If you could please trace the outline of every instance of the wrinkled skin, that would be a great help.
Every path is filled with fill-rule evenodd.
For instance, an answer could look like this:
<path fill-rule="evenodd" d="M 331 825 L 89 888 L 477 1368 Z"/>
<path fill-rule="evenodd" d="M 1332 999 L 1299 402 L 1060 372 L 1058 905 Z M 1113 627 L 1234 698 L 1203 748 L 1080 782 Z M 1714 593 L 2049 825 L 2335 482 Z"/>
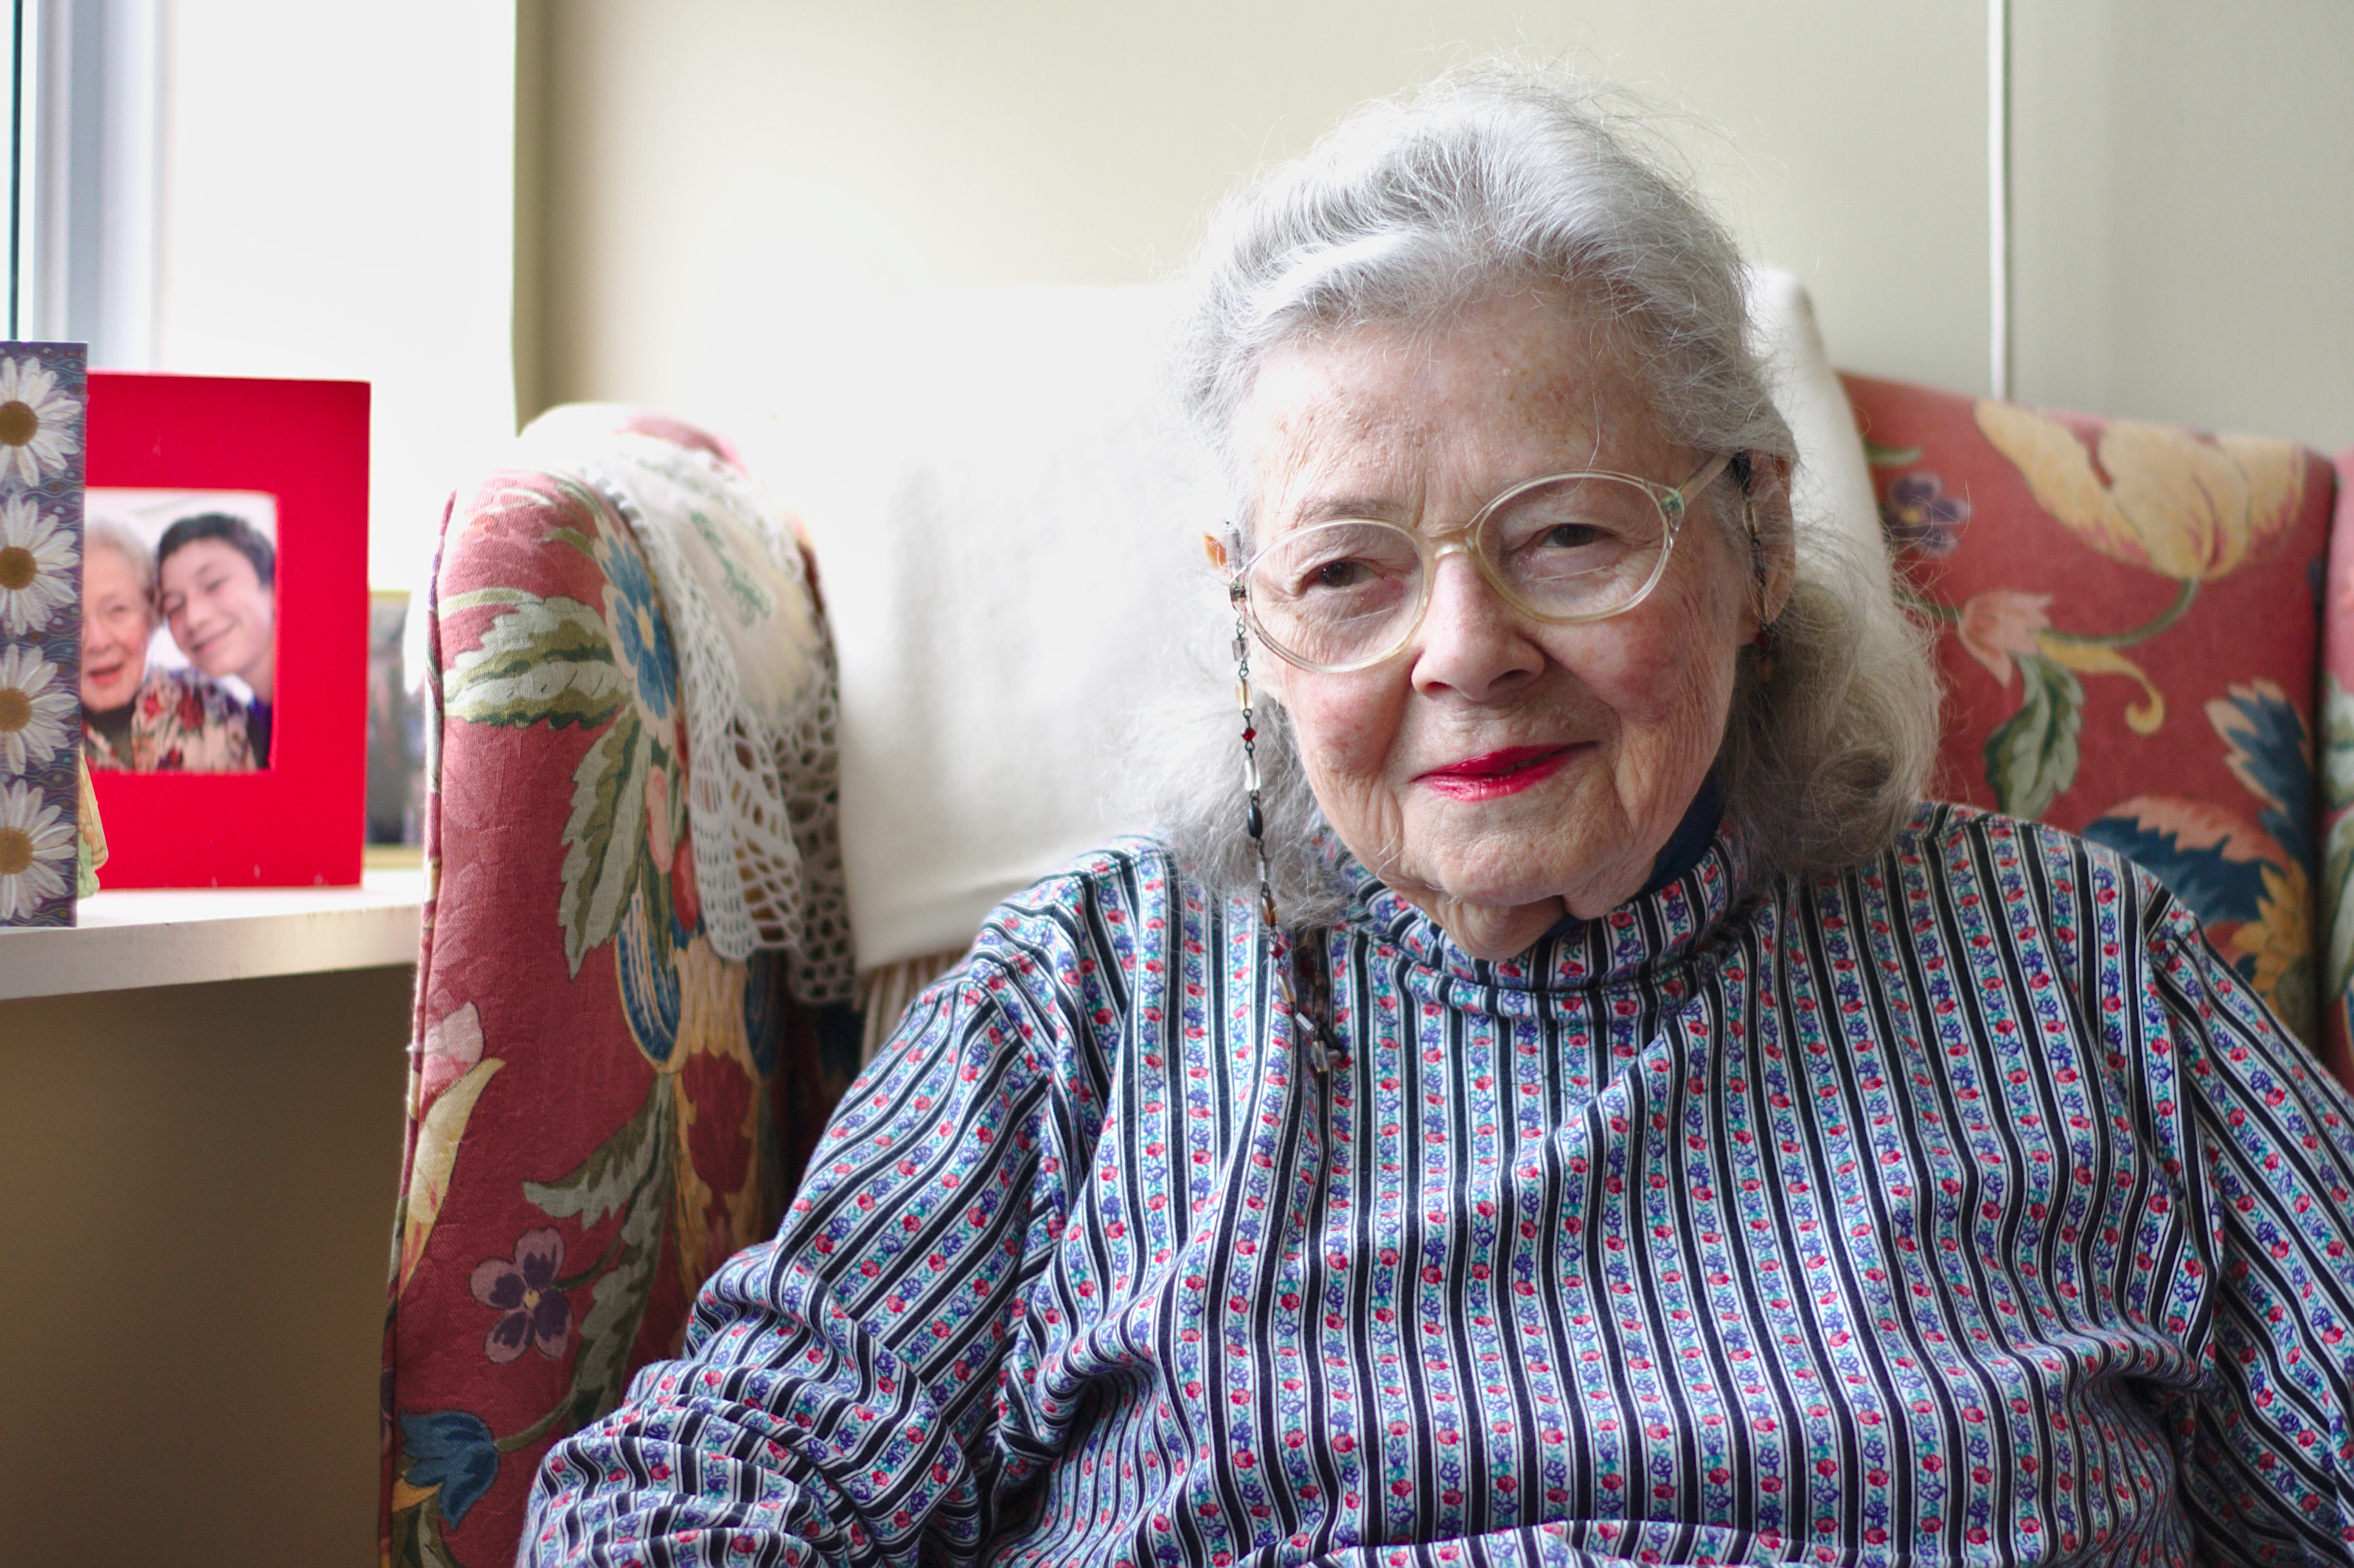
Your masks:
<path fill-rule="evenodd" d="M 1697 496 L 1661 580 L 1641 605 L 1610 620 L 1564 627 L 1537 622 L 1508 607 L 1462 553 L 1441 558 L 1426 620 L 1404 652 L 1371 668 L 1335 675 L 1267 661 L 1275 694 L 1290 714 L 1314 796 L 1348 849 L 1475 956 L 1497 960 L 1519 954 L 1564 915 L 1597 916 L 1637 894 L 1711 769 L 1725 730 L 1739 652 L 1786 600 L 1793 570 L 1786 463 L 1760 456 L 1751 487 L 1759 542 L 1755 563 L 1740 536 L 1740 488 L 1725 476 Z M 1237 418 L 1261 542 L 1335 516 L 1366 516 L 1438 532 L 1458 528 L 1508 485 L 1544 473 L 1598 469 L 1681 484 L 1711 455 L 1676 443 L 1654 417 L 1624 354 L 1576 303 L 1549 291 L 1493 295 L 1422 331 L 1356 326 L 1287 345 L 1266 360 Z M 1535 781 L 1468 791 L 1459 785 L 1463 762 L 1536 747 Z"/>
<path fill-rule="evenodd" d="M 80 682 L 81 697 L 85 709 L 101 713 L 121 708 L 132 701 L 146 673 L 148 642 L 155 623 L 155 612 L 143 588 L 138 568 L 117 549 L 94 542 L 85 554 L 83 565 L 84 637 Z"/>

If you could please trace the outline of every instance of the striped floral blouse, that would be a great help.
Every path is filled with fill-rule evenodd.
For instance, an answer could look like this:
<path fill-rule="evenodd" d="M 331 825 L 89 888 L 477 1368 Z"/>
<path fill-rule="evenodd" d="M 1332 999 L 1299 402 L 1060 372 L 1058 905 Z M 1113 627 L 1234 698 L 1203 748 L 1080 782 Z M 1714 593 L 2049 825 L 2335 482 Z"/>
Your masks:
<path fill-rule="evenodd" d="M 1321 1067 L 1279 998 L 1261 933 L 1141 843 L 1108 849 L 997 910 L 967 962 L 924 998 L 837 1115 L 777 1241 L 738 1255 L 705 1289 L 684 1360 L 642 1372 L 620 1409 L 557 1447 L 536 1489 L 525 1553 L 543 1562 L 1217 1564 L 2296 1563 L 2354 1562 L 2350 1109 L 2159 885 L 2106 852 L 2045 827 L 1933 806 L 1885 857 L 1844 878 L 1756 886 L 1722 842 L 1664 889 L 1542 941 L 1522 962 L 1478 962 L 1360 869 L 1351 917 L 1318 938 L 1335 1044 Z"/>

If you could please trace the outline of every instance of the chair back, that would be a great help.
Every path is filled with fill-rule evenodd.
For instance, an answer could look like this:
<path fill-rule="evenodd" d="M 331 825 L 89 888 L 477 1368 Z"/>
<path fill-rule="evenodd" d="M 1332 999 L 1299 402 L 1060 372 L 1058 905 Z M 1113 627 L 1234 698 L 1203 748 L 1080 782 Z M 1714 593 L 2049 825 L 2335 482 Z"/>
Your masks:
<path fill-rule="evenodd" d="M 2325 854 L 2317 759 L 2316 701 L 2344 702 L 2321 674 L 2326 638 L 2350 656 L 2348 599 L 2327 594 L 2337 476 L 2329 461 L 2287 442 L 2058 413 L 1852 376 L 1846 378 L 1903 594 L 1933 630 L 1946 697 L 1938 795 L 2062 826 L 2126 853 L 2164 880 L 2292 1030 L 2347 1076 L 2346 962 L 2323 957 L 2354 931 L 2336 917 L 2354 843 Z"/>
<path fill-rule="evenodd" d="M 773 1232 L 785 1193 L 854 1064 L 855 1019 L 797 1006 L 773 952 L 729 962 L 714 952 L 700 909 L 691 836 L 677 642 L 628 512 L 631 471 L 661 471 L 666 493 L 714 510 L 740 502 L 730 448 L 677 421 L 614 411 L 612 461 L 579 468 L 519 467 L 493 474 L 453 499 L 425 613 L 435 729 L 429 753 L 426 846 L 429 887 L 419 966 L 404 1167 L 385 1340 L 382 1551 L 392 1563 L 492 1565 L 513 1562 L 526 1494 L 546 1446 L 613 1404 L 637 1365 L 675 1352 L 700 1284 L 729 1254 Z"/>

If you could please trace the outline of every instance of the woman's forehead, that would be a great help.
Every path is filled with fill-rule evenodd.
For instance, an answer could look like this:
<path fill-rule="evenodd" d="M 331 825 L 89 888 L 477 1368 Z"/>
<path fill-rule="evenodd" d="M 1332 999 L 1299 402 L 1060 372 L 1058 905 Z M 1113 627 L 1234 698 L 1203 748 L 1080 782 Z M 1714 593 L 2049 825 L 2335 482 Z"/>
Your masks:
<path fill-rule="evenodd" d="M 84 567 L 85 581 L 100 577 L 117 577 L 135 589 L 140 575 L 138 565 L 116 544 L 93 537 L 86 546 Z"/>
<path fill-rule="evenodd" d="M 1243 407 L 1237 432 L 1249 457 L 1263 517 L 1325 511 L 1367 491 L 1417 504 L 1426 490 L 1498 488 L 1541 472 L 1592 466 L 1642 472 L 1661 463 L 1672 448 L 1614 333 L 1558 297 L 1524 293 L 1473 305 L 1422 329 L 1361 325 L 1296 341 L 1269 353 Z"/>

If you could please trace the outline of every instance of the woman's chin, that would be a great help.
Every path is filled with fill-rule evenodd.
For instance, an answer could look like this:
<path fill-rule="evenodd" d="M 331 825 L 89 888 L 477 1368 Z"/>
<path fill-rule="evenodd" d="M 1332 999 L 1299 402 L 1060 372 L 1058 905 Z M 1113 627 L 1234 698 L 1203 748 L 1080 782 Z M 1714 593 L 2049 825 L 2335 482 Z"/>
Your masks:
<path fill-rule="evenodd" d="M 1501 857 L 1481 856 L 1477 863 L 1450 868 L 1434 880 L 1445 897 L 1464 906 L 1505 910 L 1544 905 L 1588 917 L 1618 906 L 1638 890 L 1644 879 L 1630 865 L 1615 859 L 1600 864 L 1568 863 L 1532 848 Z"/>
<path fill-rule="evenodd" d="M 1558 899 L 1546 899 L 1516 906 L 1466 905 L 1443 901 L 1436 917 L 1457 945 L 1474 957 L 1492 962 L 1511 959 L 1528 949 L 1561 919 L 1563 906 Z"/>

